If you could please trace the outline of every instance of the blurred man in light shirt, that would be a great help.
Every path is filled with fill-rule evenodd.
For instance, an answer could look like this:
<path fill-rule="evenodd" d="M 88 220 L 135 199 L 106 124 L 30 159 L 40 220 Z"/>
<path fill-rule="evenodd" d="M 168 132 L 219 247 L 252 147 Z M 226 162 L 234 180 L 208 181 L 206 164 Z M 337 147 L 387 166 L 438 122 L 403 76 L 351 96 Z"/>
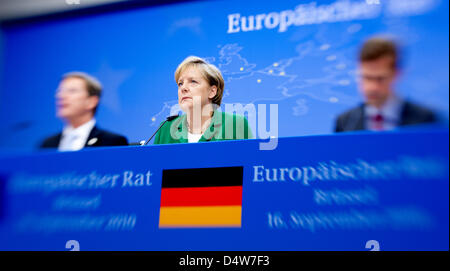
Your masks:
<path fill-rule="evenodd" d="M 60 151 L 75 151 L 87 147 L 112 146 L 124 146 L 129 145 L 126 137 L 98 128 L 96 121 L 94 117 L 97 109 L 102 91 L 102 87 L 99 81 L 95 78 L 83 72 L 71 72 L 62 76 L 56 95 L 57 116 L 64 121 L 65 125 L 62 132 L 47 138 L 41 144 L 40 148 L 56 148 Z"/>

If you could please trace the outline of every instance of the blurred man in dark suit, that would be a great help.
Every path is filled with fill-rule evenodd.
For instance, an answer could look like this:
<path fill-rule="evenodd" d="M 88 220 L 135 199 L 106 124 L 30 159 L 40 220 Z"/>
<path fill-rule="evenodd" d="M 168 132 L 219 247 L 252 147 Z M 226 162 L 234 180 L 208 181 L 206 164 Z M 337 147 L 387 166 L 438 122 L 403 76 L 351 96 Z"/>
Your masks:
<path fill-rule="evenodd" d="M 124 136 L 112 133 L 98 128 L 94 116 L 98 106 L 102 90 L 102 86 L 98 80 L 88 74 L 80 72 L 73 72 L 63 75 L 61 80 L 56 95 L 57 116 L 65 122 L 65 126 L 62 132 L 44 140 L 40 147 L 43 148 L 56 148 L 60 151 L 72 151 L 79 150 L 85 147 L 115 146 L 128 145 L 128 141 Z"/>
<path fill-rule="evenodd" d="M 390 130 L 400 126 L 428 123 L 436 121 L 435 114 L 428 109 L 403 99 L 395 94 L 393 87 L 399 75 L 399 53 L 396 44 L 392 41 L 387 39 L 374 37 L 368 40 L 364 43 L 360 51 L 359 60 L 359 87 L 365 100 L 364 103 L 339 115 L 336 121 L 335 128 L 335 132 L 339 132 L 361 130 L 371 130 L 375 131 Z"/>

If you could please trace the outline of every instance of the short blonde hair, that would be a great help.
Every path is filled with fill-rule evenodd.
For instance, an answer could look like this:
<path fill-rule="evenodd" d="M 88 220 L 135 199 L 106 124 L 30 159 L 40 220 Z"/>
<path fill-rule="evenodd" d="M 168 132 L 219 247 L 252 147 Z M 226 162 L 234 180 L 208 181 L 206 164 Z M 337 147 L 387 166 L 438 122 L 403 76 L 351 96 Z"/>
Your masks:
<path fill-rule="evenodd" d="M 220 106 L 223 94 L 224 88 L 224 80 L 220 71 L 215 65 L 207 63 L 204 59 L 194 56 L 189 56 L 181 63 L 180 63 L 175 72 L 175 80 L 178 84 L 178 80 L 181 75 L 187 68 L 192 67 L 198 68 L 203 76 L 209 84 L 209 85 L 217 87 L 217 94 L 213 97 L 212 102 Z"/>

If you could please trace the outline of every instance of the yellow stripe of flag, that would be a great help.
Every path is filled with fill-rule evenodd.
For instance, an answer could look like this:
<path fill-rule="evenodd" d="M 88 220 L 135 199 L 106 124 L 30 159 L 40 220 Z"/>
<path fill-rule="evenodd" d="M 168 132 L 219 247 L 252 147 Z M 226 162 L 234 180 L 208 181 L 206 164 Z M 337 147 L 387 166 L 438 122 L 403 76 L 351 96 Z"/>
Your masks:
<path fill-rule="evenodd" d="M 193 206 L 188 207 L 160 207 L 160 217 L 159 226 L 160 228 L 183 227 L 241 227 L 241 206 Z"/>

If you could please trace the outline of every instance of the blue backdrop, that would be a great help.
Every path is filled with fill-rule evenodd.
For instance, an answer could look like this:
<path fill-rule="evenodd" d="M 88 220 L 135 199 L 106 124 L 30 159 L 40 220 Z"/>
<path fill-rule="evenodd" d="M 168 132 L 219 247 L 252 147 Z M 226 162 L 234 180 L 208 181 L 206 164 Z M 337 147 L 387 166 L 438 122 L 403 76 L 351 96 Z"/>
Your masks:
<path fill-rule="evenodd" d="M 434 0 L 301 1 L 297 0 L 280 1 L 199 1 L 63 18 L 3 27 L 3 69 L 1 69 L 0 118 L 2 125 L 0 136 L 0 147 L 21 150 L 33 150 L 45 136 L 60 131 L 63 123 L 55 117 L 54 95 L 60 76 L 67 71 L 81 70 L 92 74 L 100 79 L 104 86 L 104 94 L 97 117 L 100 126 L 124 134 L 132 141 L 146 139 L 170 112 L 170 108 L 177 103 L 177 90 L 173 75 L 178 64 L 189 55 L 204 57 L 220 68 L 226 81 L 224 103 L 278 104 L 279 132 L 280 137 L 331 133 L 336 115 L 359 103 L 361 99 L 355 82 L 356 55 L 362 41 L 373 34 L 388 34 L 397 38 L 405 49 L 403 74 L 397 88 L 402 95 L 434 109 L 442 116 L 448 116 L 449 62 L 449 12 L 448 1 Z M 252 127 L 258 138 L 257 127 Z"/>

